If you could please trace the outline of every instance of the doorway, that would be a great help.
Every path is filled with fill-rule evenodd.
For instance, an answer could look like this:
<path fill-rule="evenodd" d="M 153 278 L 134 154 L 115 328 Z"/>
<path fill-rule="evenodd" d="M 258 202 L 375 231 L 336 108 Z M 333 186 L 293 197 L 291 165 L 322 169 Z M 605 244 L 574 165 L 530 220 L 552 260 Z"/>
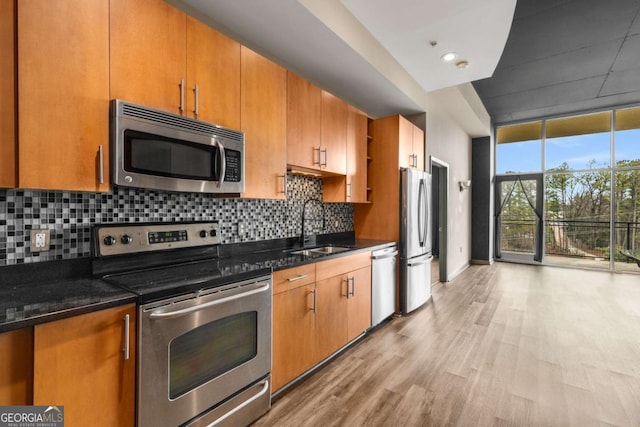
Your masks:
<path fill-rule="evenodd" d="M 497 259 L 527 263 L 541 263 L 543 252 L 543 193 L 542 174 L 528 174 L 526 175 L 510 175 L 496 176 L 495 207 L 496 229 L 495 236 L 495 255 Z"/>
<path fill-rule="evenodd" d="M 430 155 L 430 169 L 432 176 L 432 235 L 432 252 L 435 260 L 437 256 L 437 265 L 433 265 L 433 271 L 437 266 L 437 280 L 441 282 L 448 282 L 447 269 L 447 221 L 449 185 L 449 165 L 445 162 Z"/>

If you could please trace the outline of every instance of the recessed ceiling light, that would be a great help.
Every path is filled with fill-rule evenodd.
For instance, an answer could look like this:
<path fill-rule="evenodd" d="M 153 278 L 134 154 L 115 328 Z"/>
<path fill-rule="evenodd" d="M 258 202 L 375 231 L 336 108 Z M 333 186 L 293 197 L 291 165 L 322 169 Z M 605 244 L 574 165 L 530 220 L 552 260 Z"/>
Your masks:
<path fill-rule="evenodd" d="M 454 52 L 449 52 L 447 53 L 446 53 L 441 56 L 441 60 L 448 62 L 452 61 L 457 58 L 457 54 Z"/>
<path fill-rule="evenodd" d="M 456 63 L 456 67 L 459 69 L 465 69 L 469 67 L 470 65 L 468 61 L 464 60 L 463 60 Z"/>

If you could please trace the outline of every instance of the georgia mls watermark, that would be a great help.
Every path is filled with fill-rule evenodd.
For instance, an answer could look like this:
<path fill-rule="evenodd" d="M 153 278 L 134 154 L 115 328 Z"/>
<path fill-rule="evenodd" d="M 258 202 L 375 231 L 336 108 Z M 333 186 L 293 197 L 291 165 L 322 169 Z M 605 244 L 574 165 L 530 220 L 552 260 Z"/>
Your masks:
<path fill-rule="evenodd" d="M 0 427 L 64 427 L 64 406 L 0 406 Z"/>

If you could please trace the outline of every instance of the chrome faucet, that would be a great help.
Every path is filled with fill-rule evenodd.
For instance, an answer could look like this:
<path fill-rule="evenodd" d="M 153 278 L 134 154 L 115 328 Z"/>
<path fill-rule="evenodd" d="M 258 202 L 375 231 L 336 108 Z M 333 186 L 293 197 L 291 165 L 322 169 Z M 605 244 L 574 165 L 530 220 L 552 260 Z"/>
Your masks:
<path fill-rule="evenodd" d="M 305 235 L 305 220 L 306 222 L 305 214 L 306 208 L 308 203 L 313 202 L 319 203 L 322 208 L 322 229 L 324 230 L 326 227 L 326 222 L 325 207 L 321 200 L 316 198 L 312 198 L 305 201 L 303 205 L 302 211 L 301 232 L 300 241 L 300 245 L 304 247 L 309 240 Z M 317 218 L 314 219 L 317 220 Z"/>

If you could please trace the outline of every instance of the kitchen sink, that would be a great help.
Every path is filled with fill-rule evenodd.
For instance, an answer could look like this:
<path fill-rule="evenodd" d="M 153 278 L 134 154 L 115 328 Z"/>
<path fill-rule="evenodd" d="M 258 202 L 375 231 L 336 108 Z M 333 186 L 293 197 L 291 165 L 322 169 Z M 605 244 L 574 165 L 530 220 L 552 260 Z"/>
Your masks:
<path fill-rule="evenodd" d="M 317 255 L 326 255 L 331 254 L 338 253 L 350 250 L 351 248 L 347 247 L 337 246 L 324 246 L 320 247 L 290 251 L 291 254 L 298 255 L 308 256 Z"/>
<path fill-rule="evenodd" d="M 326 246 L 322 247 L 316 248 L 310 250 L 317 253 L 325 254 L 329 254 L 338 253 L 350 250 L 351 249 L 347 247 L 333 246 Z"/>

